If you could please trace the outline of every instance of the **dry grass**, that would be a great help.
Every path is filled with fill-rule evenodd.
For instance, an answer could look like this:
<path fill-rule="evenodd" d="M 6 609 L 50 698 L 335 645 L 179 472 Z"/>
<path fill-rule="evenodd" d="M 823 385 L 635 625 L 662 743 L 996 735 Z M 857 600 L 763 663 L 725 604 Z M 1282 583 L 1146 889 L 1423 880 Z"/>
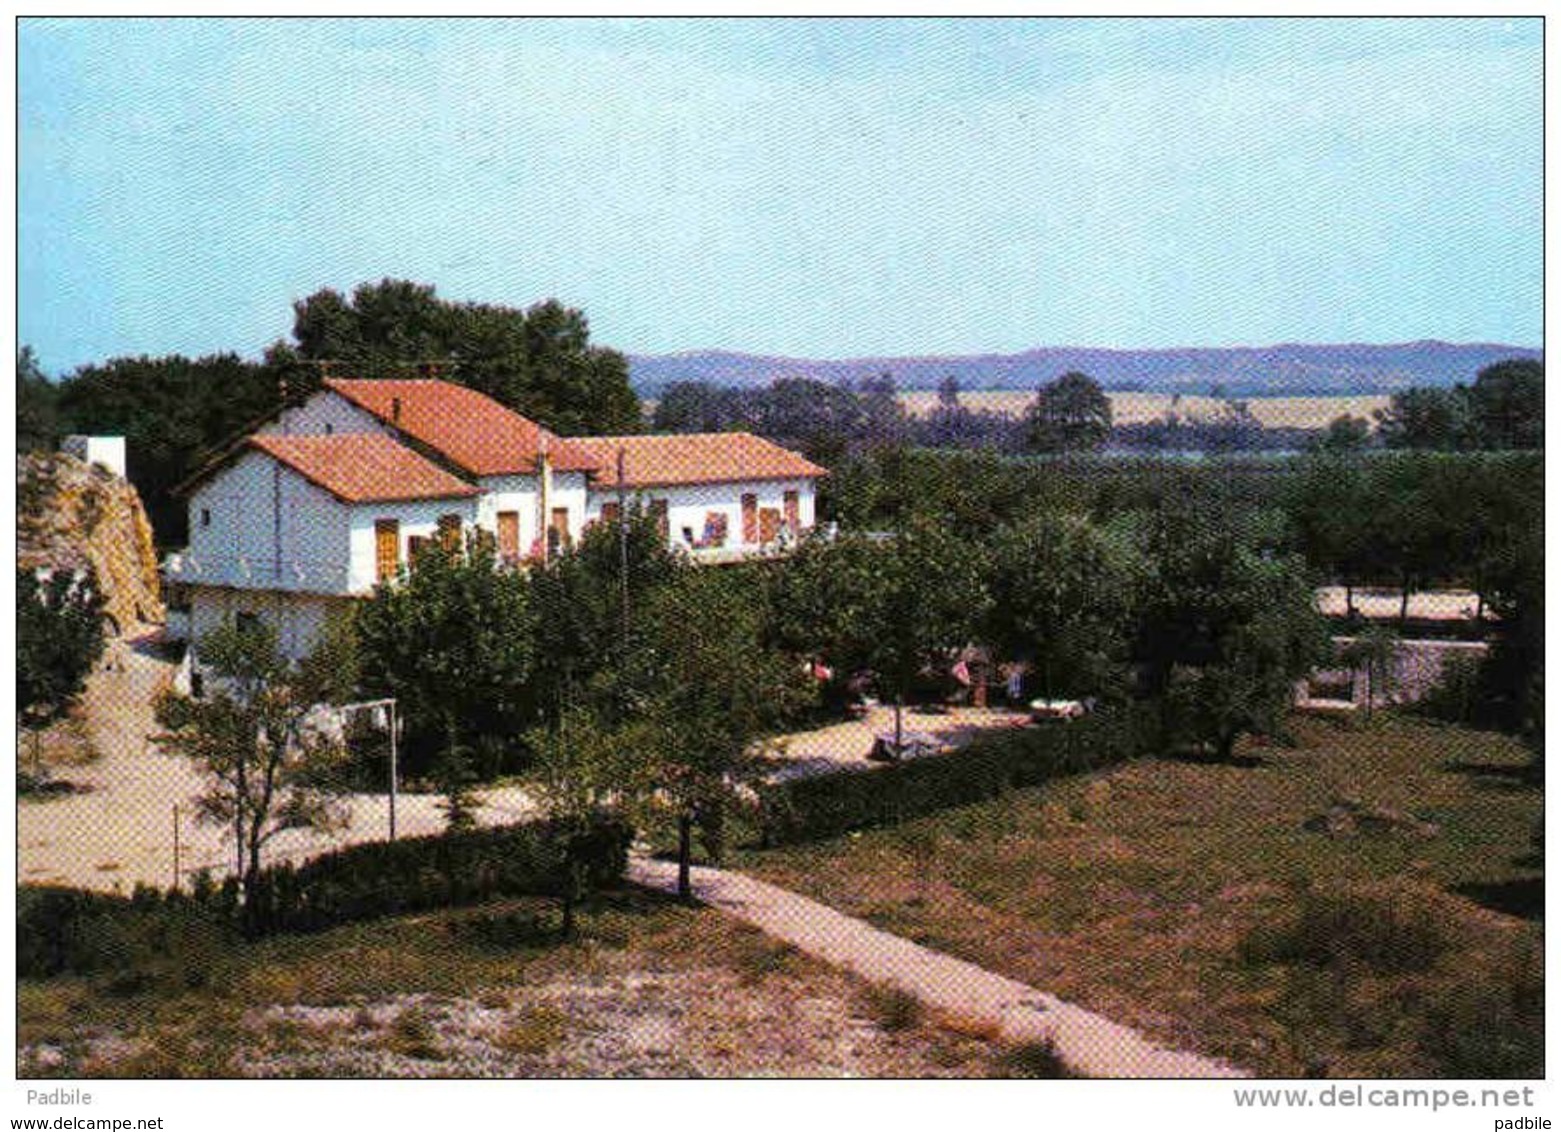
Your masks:
<path fill-rule="evenodd" d="M 1386 395 L 1345 395 L 1337 396 L 1282 396 L 1242 398 L 1263 427 L 1321 429 L 1341 414 L 1362 417 L 1374 424 L 1373 411 L 1387 406 L 1389 399 Z M 1110 392 L 1114 422 L 1121 425 L 1138 424 L 1161 419 L 1172 409 L 1185 419 L 1213 419 L 1223 410 L 1223 402 L 1203 395 L 1186 395 L 1176 398 L 1172 394 Z M 1035 398 L 1035 390 L 1008 390 L 1000 391 L 970 391 L 961 394 L 961 403 L 971 410 L 997 412 L 1016 417 L 1022 415 Z M 936 391 L 911 391 L 899 395 L 909 414 L 923 417 L 938 403 Z"/>
<path fill-rule="evenodd" d="M 1464 894 L 1498 905 L 1537 883 L 1530 839 L 1541 812 L 1542 792 L 1522 775 L 1528 753 L 1504 737 L 1382 718 L 1382 725 L 1364 730 L 1310 719 L 1296 722 L 1299 748 L 1245 749 L 1255 766 L 1223 766 L 1144 759 L 1097 778 L 1066 781 L 912 823 L 813 846 L 751 854 L 748 869 L 900 934 L 1025 981 L 1178 1045 L 1274 1074 L 1440 1075 L 1471 1064 L 1517 1064 L 1532 1056 L 1539 925 L 1479 906 Z M 1441 833 L 1429 840 L 1389 834 L 1335 839 L 1304 827 L 1340 796 L 1396 809 L 1436 823 Z M 1512 1024 L 1503 1049 L 1439 1050 L 1437 1017 L 1462 1017 L 1479 1008 L 1504 1014 Z M 1253 936 L 1284 925 L 1301 941 L 1257 962 Z M 1471 969 L 1487 973 L 1473 1001 L 1466 987 Z M 1349 937 L 1337 960 L 1325 941 Z M 930 837 L 935 847 L 930 855 L 910 847 Z M 1402 965 L 1382 959 L 1402 949 Z"/>
<path fill-rule="evenodd" d="M 720 913 L 632 888 L 608 895 L 582 913 L 575 939 L 542 943 L 526 935 L 474 930 L 473 924 L 525 923 L 549 910 L 546 901 L 510 900 L 483 908 L 345 926 L 315 935 L 274 938 L 234 950 L 221 977 L 195 989 L 167 983 L 108 994 L 104 983 L 78 978 L 21 983 L 18 1014 L 19 1076 L 401 1075 L 590 1076 L 620 1075 L 983 1076 L 1007 1073 L 989 1036 L 955 1032 L 899 1009 L 890 1026 L 867 1021 L 863 983 Z"/>

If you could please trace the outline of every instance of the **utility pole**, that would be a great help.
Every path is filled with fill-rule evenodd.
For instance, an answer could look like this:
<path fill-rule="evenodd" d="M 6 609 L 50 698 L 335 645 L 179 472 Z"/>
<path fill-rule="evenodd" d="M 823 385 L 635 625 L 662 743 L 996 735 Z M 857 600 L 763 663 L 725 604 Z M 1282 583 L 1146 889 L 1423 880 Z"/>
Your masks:
<path fill-rule="evenodd" d="M 357 702 L 341 705 L 336 709 L 342 714 L 378 708 L 386 709 L 389 728 L 389 745 L 390 775 L 388 801 L 388 840 L 396 841 L 396 814 L 398 793 L 397 740 L 398 721 L 397 716 L 397 700 L 391 696 L 383 699 Z"/>
<path fill-rule="evenodd" d="M 630 632 L 630 601 L 628 535 L 628 518 L 626 508 L 625 466 L 626 462 L 625 449 L 620 445 L 616 461 L 620 563 L 620 576 L 623 644 L 627 649 Z"/>
<path fill-rule="evenodd" d="M 173 891 L 179 891 L 181 883 L 181 856 L 180 833 L 180 817 L 178 804 L 172 804 L 173 829 Z"/>

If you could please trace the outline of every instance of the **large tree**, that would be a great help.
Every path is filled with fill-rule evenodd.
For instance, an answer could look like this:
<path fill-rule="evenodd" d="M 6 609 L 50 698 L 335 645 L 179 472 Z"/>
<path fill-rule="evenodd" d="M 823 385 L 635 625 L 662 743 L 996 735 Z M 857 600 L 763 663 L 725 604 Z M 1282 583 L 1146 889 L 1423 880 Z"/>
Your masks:
<path fill-rule="evenodd" d="M 1544 368 L 1541 360 L 1511 359 L 1492 364 L 1479 372 L 1469 394 L 1472 413 L 1483 447 L 1494 449 L 1538 449 L 1543 447 L 1544 429 Z"/>
<path fill-rule="evenodd" d="M 1213 523 L 1189 505 L 1156 516 L 1147 543 L 1155 571 L 1146 592 L 1138 625 L 1137 655 L 1144 667 L 1149 692 L 1162 702 L 1163 740 L 1169 744 L 1207 747 L 1228 760 L 1237 738 L 1245 732 L 1275 732 L 1292 701 L 1294 684 L 1328 656 L 1329 643 L 1307 568 L 1300 556 L 1277 554 L 1230 525 Z"/>
<path fill-rule="evenodd" d="M 46 579 L 40 579 L 35 570 L 17 569 L 17 709 L 25 726 L 36 732 L 58 717 L 84 689 L 86 677 L 104 650 L 103 601 L 90 571 L 78 576 L 67 570 L 56 570 Z"/>
<path fill-rule="evenodd" d="M 17 447 L 20 452 L 53 450 L 68 430 L 59 409 L 59 389 L 43 372 L 31 347 L 24 344 L 17 353 Z"/>
<path fill-rule="evenodd" d="M 1413 387 L 1393 393 L 1386 409 L 1377 409 L 1374 414 L 1379 424 L 1379 433 L 1386 447 L 1450 451 L 1464 450 L 1478 445 L 1477 429 L 1471 417 L 1467 391 L 1462 387 L 1447 389 Z"/>
<path fill-rule="evenodd" d="M 276 836 L 289 829 L 328 829 L 340 826 L 345 816 L 332 786 L 345 754 L 327 730 L 311 724 L 317 704 L 343 702 L 352 694 L 355 669 L 350 634 L 334 631 L 327 634 L 313 654 L 300 663 L 291 663 L 279 653 L 275 632 L 261 621 L 243 625 L 227 623 L 200 639 L 199 656 L 214 677 L 201 700 L 166 691 L 156 703 L 157 718 L 164 729 L 155 742 L 171 753 L 192 759 L 207 778 L 207 787 L 198 800 L 198 819 L 232 830 L 236 845 L 236 870 L 245 894 L 246 923 L 257 928 L 261 911 L 256 902 L 264 849 Z"/>
<path fill-rule="evenodd" d="M 465 769 L 459 764 L 474 752 L 486 760 L 478 769 L 484 776 L 496 773 L 508 758 L 508 738 L 519 734 L 535 715 L 529 684 L 534 664 L 535 620 L 524 575 L 497 567 L 492 539 L 473 532 L 462 547 L 449 549 L 434 539 L 397 576 L 378 585 L 372 597 L 357 609 L 355 622 L 362 662 L 362 684 L 368 694 L 396 697 L 407 729 L 407 770 L 411 775 L 434 773 L 458 788 Z"/>
<path fill-rule="evenodd" d="M 833 542 L 809 542 L 780 566 L 772 591 L 773 630 L 779 643 L 794 653 L 824 659 L 841 672 L 870 669 L 896 705 L 896 741 L 902 729 L 902 705 L 921 673 L 947 665 L 970 642 L 986 614 L 989 599 L 980 548 L 955 537 L 933 520 L 916 517 L 886 540 L 850 535 Z"/>
<path fill-rule="evenodd" d="M 1112 411 L 1110 401 L 1097 382 L 1083 373 L 1070 371 L 1040 388 L 1027 414 L 1029 446 L 1034 450 L 1048 453 L 1093 451 L 1104 445 L 1112 429 Z"/>
<path fill-rule="evenodd" d="M 440 299 L 433 286 L 388 278 L 356 287 L 350 297 L 326 288 L 295 304 L 294 338 L 302 358 L 327 364 L 337 376 L 404 377 L 427 371 L 471 387 L 563 434 L 638 432 L 642 426 L 640 403 L 629 385 L 627 362 L 619 352 L 591 344 L 588 323 L 583 312 L 550 299 L 523 310 L 500 305 Z"/>
<path fill-rule="evenodd" d="M 998 532 L 993 541 L 990 575 L 993 603 L 986 636 L 1010 656 L 1033 662 L 1038 687 L 1047 698 L 1104 695 L 1123 688 L 1137 598 L 1144 582 L 1146 564 L 1125 529 L 1104 529 L 1079 516 L 1044 513 Z"/>

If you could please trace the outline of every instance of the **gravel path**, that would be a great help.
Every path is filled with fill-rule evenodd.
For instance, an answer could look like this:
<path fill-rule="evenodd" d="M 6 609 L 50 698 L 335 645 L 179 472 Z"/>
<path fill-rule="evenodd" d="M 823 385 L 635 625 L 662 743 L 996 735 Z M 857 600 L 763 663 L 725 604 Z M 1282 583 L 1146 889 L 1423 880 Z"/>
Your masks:
<path fill-rule="evenodd" d="M 889 983 L 950 1016 L 993 1028 L 1001 1040 L 1016 1043 L 1050 1043 L 1054 1053 L 1073 1071 L 1088 1077 L 1174 1078 L 1228 1078 L 1248 1075 L 1222 1062 L 1157 1046 L 1135 1031 L 1021 983 L 887 933 L 805 897 L 743 875 L 709 868 L 695 868 L 691 874 L 695 898 L 749 923 L 811 955 L 873 981 Z M 630 860 L 629 879 L 653 889 L 675 893 L 677 869 L 673 862 L 637 857 Z"/>

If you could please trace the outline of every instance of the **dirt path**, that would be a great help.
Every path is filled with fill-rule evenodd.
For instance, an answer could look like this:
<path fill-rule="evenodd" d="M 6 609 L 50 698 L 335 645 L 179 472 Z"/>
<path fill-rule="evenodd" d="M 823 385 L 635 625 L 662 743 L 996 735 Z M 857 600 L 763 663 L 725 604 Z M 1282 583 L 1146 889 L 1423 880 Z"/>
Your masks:
<path fill-rule="evenodd" d="M 220 879 L 234 869 L 234 849 L 227 831 L 195 822 L 194 802 L 205 782 L 190 761 L 165 754 L 149 739 L 157 730 L 153 706 L 156 694 L 171 678 L 175 666 L 154 651 L 155 627 L 129 639 L 112 642 L 100 669 L 91 676 L 81 702 L 89 737 L 100 757 L 94 762 L 57 772 L 83 792 L 18 805 L 18 883 L 55 884 L 129 893 L 138 882 L 166 889 L 174 879 L 174 806 L 180 809 L 179 873 L 184 882 L 203 867 Z M 276 837 L 266 851 L 266 863 L 301 860 L 344 845 L 388 836 L 388 797 L 384 794 L 357 794 L 346 798 L 348 825 L 330 834 L 291 830 Z M 445 824 L 437 795 L 402 795 L 397 806 L 397 834 L 411 836 L 440 832 Z M 479 793 L 478 820 L 488 825 L 513 822 L 531 815 L 532 805 L 520 789 L 501 788 Z"/>
<path fill-rule="evenodd" d="M 1248 1076 L 1242 1070 L 1197 1055 L 1160 1048 L 1135 1031 L 1034 988 L 880 930 L 805 897 L 743 875 L 710 868 L 694 868 L 692 875 L 693 893 L 700 900 L 793 945 L 808 954 L 873 981 L 892 984 L 936 1010 L 993 1030 L 1000 1040 L 1016 1043 L 1049 1042 L 1054 1052 L 1071 1070 L 1089 1077 L 1168 1078 L 1227 1078 Z M 637 856 L 631 859 L 628 876 L 637 883 L 666 892 L 676 892 L 676 864 Z"/>

